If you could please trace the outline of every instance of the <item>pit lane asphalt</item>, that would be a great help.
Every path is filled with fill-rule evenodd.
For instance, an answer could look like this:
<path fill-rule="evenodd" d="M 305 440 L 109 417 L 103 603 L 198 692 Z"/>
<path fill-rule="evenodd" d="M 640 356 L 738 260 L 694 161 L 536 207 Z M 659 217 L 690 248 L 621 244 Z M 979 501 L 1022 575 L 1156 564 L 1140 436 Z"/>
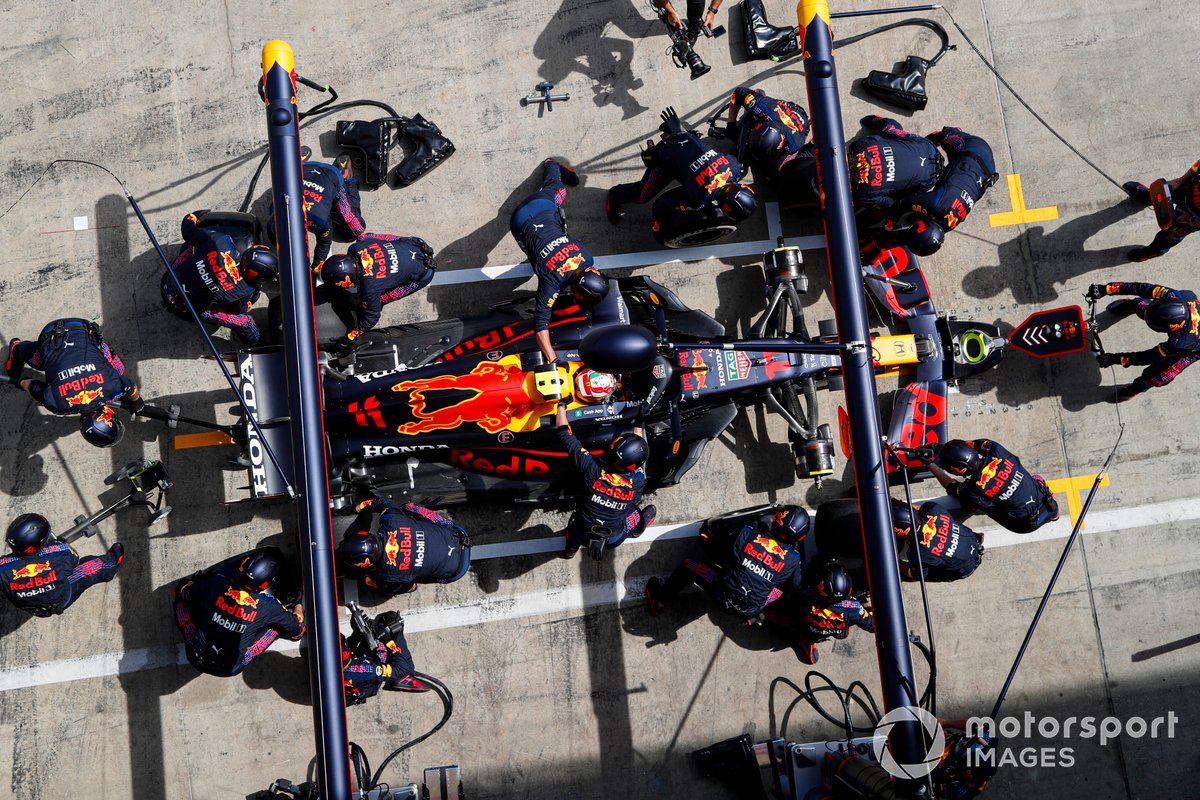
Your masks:
<path fill-rule="evenodd" d="M 658 109 L 669 103 L 694 122 L 740 81 L 804 102 L 798 64 L 731 63 L 738 35 L 700 45 L 715 71 L 695 83 L 669 65 L 663 33 L 640 4 L 531 1 L 375 5 L 336 12 L 310 4 L 170 8 L 145 1 L 8 3 L 0 208 L 8 208 L 55 156 L 93 158 L 117 170 L 141 201 L 157 234 L 171 244 L 186 210 L 237 207 L 265 136 L 255 85 L 261 44 L 276 36 L 292 42 L 302 74 L 434 119 L 460 151 L 415 186 L 363 195 L 370 229 L 425 236 L 448 269 L 516 263 L 520 254 L 506 231 L 507 212 L 536 182 L 540 159 L 555 154 L 580 167 L 586 180 L 567 200 L 571 229 L 599 256 L 653 249 L 638 208 L 615 230 L 603 220 L 603 190 L 638 175 L 637 142 L 654 135 Z M 766 684 L 776 675 L 802 676 L 802 666 L 765 633 L 715 627 L 698 601 L 655 621 L 634 605 L 584 614 L 574 610 L 413 634 L 416 663 L 454 688 L 459 710 L 445 731 L 399 759 L 388 775 L 400 784 L 434 763 L 461 762 L 474 797 L 725 796 L 690 770 L 686 752 L 745 730 L 767 734 Z M 1194 772 L 1198 660 L 1195 632 L 1197 524 L 1150 518 L 1082 539 L 1009 701 L 1013 713 L 1181 715 L 1176 740 L 1078 744 L 1075 767 L 1005 768 L 987 797 L 1173 796 Z M 12 764 L 4 796 L 32 799 L 85 789 L 90 797 L 242 797 L 282 774 L 300 780 L 313 753 L 305 671 L 295 654 L 270 653 L 241 678 L 221 681 L 176 667 L 0 694 L 0 762 Z M 136 512 L 117 518 L 84 553 L 121 539 L 130 555 L 116 582 L 90 591 L 66 616 L 46 621 L 0 614 L 2 669 L 175 643 L 166 597 L 173 579 L 265 540 L 289 545 L 292 525 L 282 506 L 223 506 L 247 480 L 215 450 L 173 452 L 162 428 L 138 424 L 117 451 L 86 451 L 69 424 L 39 414 L 19 394 L 0 393 L 0 486 L 9 516 L 40 509 L 60 525 L 98 504 L 102 478 L 134 457 L 162 455 L 177 485 L 165 529 L 147 530 Z M 1195 240 L 1153 263 L 1124 265 L 1121 253 L 1152 238 L 1154 224 L 1046 132 L 1002 89 L 952 30 L 958 48 L 929 74 L 930 109 L 901 121 L 923 133 L 951 123 L 990 138 L 1004 174 L 1020 173 L 1027 206 L 1058 206 L 1058 221 L 990 229 L 987 215 L 1010 210 L 1002 181 L 925 269 L 939 308 L 970 318 L 1018 322 L 1035 309 L 1076 301 L 1092 280 L 1143 278 L 1194 290 Z M 946 5 L 1031 104 L 1116 179 L 1174 177 L 1195 159 L 1196 96 L 1186 87 L 1199 23 L 1192 3 L 962 1 Z M 231 401 L 193 333 L 158 308 L 158 265 L 110 178 L 73 165 L 54 169 L 0 223 L 0 336 L 31 336 L 53 316 L 98 314 L 107 334 L 133 363 L 149 398 L 169 397 L 193 415 L 225 421 Z M 1113 381 L 1085 359 L 1038 363 L 1015 356 L 950 400 L 954 435 L 996 437 L 1046 476 L 1093 474 L 1115 436 L 1116 418 L 1098 388 Z M 996 551 L 969 582 L 932 588 L 941 664 L 939 710 L 947 717 L 989 709 L 1059 550 L 1055 541 Z M 1195 374 L 1122 409 L 1130 428 L 1096 513 L 1184 502 L 1200 494 L 1194 431 Z M 767 500 L 820 499 L 794 479 L 779 424 L 752 412 L 711 448 L 684 484 L 656 495 L 663 523 L 678 522 Z M 428 587 L 390 606 L 414 612 L 589 585 L 610 585 L 665 571 L 688 550 L 686 541 L 620 550 L 603 565 L 533 556 L 488 562 L 454 587 Z M 763 302 L 750 256 L 640 268 L 731 327 L 744 328 Z M 351 736 L 377 758 L 437 718 L 432 698 L 389 696 L 350 713 Z M 850 82 L 911 52 L 933 52 L 925 35 L 897 31 L 838 52 L 848 137 L 859 115 L 878 112 Z M 396 323 L 464 313 L 505 298 L 506 285 L 431 287 L 384 317 Z M 562 517 L 471 508 L 458 514 L 483 543 L 550 536 Z M 870 637 L 859 634 L 822 652 L 821 669 L 840 681 L 877 679 Z M 573 96 L 544 115 L 516 103 L 543 78 Z M 809 252 L 811 321 L 829 315 L 821 253 Z M 1123 349 L 1150 346 L 1155 336 L 1127 320 L 1105 338 Z M 796 740 L 835 734 L 801 711 L 788 734 Z M 737 242 L 768 238 L 762 217 L 742 227 Z M 787 219 L 788 236 L 819 234 L 818 224 Z M 768 1 L 772 21 L 788 19 L 790 5 Z M 332 158 L 331 122 L 315 149 Z M 918 628 L 917 595 L 908 587 L 909 620 Z M 869 22 L 843 21 L 842 36 L 868 29 Z M 836 397 L 821 401 L 829 421 Z"/>

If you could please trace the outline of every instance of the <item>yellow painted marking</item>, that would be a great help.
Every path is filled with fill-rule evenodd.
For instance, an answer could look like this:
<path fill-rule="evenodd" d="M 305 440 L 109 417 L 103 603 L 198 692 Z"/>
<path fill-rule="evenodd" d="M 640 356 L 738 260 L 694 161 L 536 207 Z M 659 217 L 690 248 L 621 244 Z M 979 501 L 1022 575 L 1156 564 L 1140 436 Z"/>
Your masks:
<path fill-rule="evenodd" d="M 281 40 L 272 40 L 264 45 L 262 52 L 262 67 L 264 77 L 277 62 L 287 72 L 291 74 L 294 70 L 294 54 L 289 44 Z"/>
<path fill-rule="evenodd" d="M 234 444 L 234 439 L 219 430 L 199 433 L 177 435 L 174 440 L 174 445 L 177 450 L 211 446 L 229 444 Z"/>
<path fill-rule="evenodd" d="M 1056 494 L 1065 493 L 1072 526 L 1076 523 L 1082 511 L 1082 497 L 1083 493 L 1090 490 L 1096 478 L 1095 474 L 1047 480 L 1047 484 L 1051 491 Z M 1107 472 L 1100 481 L 1100 487 L 1109 486 L 1109 478 Z"/>
<path fill-rule="evenodd" d="M 799 25 L 802 31 L 819 15 L 828 26 L 830 23 L 830 14 L 827 0 L 800 0 L 797 5 L 797 16 L 799 21 Z"/>
<path fill-rule="evenodd" d="M 1013 211 L 991 214 L 989 218 L 991 227 L 998 227 L 1059 219 L 1059 213 L 1056 206 L 1043 207 L 1030 209 L 1026 207 L 1019 174 L 1009 174 L 1007 178 L 1011 204 Z"/>

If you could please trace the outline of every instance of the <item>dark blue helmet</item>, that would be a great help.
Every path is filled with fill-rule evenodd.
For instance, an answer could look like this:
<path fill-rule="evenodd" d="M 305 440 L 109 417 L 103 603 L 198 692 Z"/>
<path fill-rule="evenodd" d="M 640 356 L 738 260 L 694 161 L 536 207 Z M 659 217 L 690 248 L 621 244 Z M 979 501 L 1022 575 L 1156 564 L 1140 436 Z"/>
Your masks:
<path fill-rule="evenodd" d="M 27 513 L 19 516 L 11 522 L 7 529 L 6 541 L 14 554 L 32 554 L 38 552 L 45 544 L 51 535 L 51 528 L 47 519 L 40 514 L 32 513 Z"/>

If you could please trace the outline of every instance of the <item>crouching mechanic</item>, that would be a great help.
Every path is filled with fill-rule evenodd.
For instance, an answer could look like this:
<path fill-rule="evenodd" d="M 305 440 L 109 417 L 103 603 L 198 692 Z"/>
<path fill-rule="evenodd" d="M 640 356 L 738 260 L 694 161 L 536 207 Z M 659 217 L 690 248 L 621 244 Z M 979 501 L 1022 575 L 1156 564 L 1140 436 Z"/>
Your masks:
<path fill-rule="evenodd" d="M 55 537 L 47 519 L 39 514 L 27 513 L 15 518 L 7 528 L 6 538 L 11 554 L 0 557 L 0 590 L 15 607 L 34 616 L 45 617 L 63 613 L 89 586 L 112 580 L 123 560 L 123 546 L 115 542 L 105 555 L 79 558 L 71 546 Z"/>
<path fill-rule="evenodd" d="M 415 666 L 404 633 L 404 622 L 397 611 L 388 611 L 373 619 L 363 618 L 368 631 L 360 631 L 356 623 L 354 633 L 342 643 L 343 686 L 346 705 L 362 704 L 383 689 L 416 693 L 429 691 L 430 687 L 413 676 Z"/>
<path fill-rule="evenodd" d="M 892 499 L 892 522 L 898 551 L 901 555 L 900 570 L 903 580 L 919 581 L 918 570 L 922 570 L 927 582 L 947 582 L 969 577 L 980 564 L 984 551 L 982 534 L 977 533 L 955 519 L 933 500 L 912 509 L 905 502 Z M 915 522 L 919 557 L 914 555 L 912 535 Z"/>
<path fill-rule="evenodd" d="M 944 241 L 945 233 L 954 229 L 967 218 L 974 206 L 998 179 L 993 152 L 986 140 L 953 127 L 945 127 L 925 138 L 943 148 L 949 157 L 949 162 L 934 188 L 908 196 L 896 209 L 893 217 L 899 223 L 908 226 L 904 244 L 917 256 L 928 256 L 938 252 Z M 908 218 L 902 220 L 896 217 L 902 213 Z"/>
<path fill-rule="evenodd" d="M 310 261 L 314 271 L 318 271 L 331 252 L 334 235 L 345 240 L 357 240 L 366 234 L 366 225 L 361 213 L 359 187 L 350 165 L 350 158 L 343 153 L 333 165 L 304 159 L 302 191 L 305 228 L 316 236 L 317 242 Z M 273 201 L 267 218 L 274 224 Z M 303 148 L 302 157 L 308 149 Z"/>
<path fill-rule="evenodd" d="M 795 593 L 783 602 L 767 608 L 764 615 L 767 622 L 796 634 L 794 645 L 800 662 L 810 665 L 817 663 L 819 656 L 817 645 L 831 638 L 841 640 L 847 638 L 852 625 L 874 634 L 875 624 L 871 610 L 853 595 L 852 581 L 847 571 L 832 558 L 807 569 L 801 584 L 801 591 Z"/>
<path fill-rule="evenodd" d="M 1122 186 L 1135 203 L 1146 206 L 1154 205 L 1161 229 L 1150 245 L 1133 249 L 1126 254 L 1130 261 L 1141 262 L 1163 255 L 1190 234 L 1200 229 L 1200 161 L 1178 178 L 1165 182 L 1165 192 L 1159 203 L 1152 203 L 1150 188 L 1139 182 L 1127 182 Z"/>
<path fill-rule="evenodd" d="M 5 367 L 8 378 L 55 415 L 81 414 L 80 427 L 84 439 L 96 447 L 110 447 L 121 441 L 125 426 L 117 417 L 111 403 L 119 402 L 122 407 L 137 414 L 144 406 L 137 384 L 127 376 L 124 363 L 104 338 L 97 323 L 77 318 L 54 320 L 44 327 L 36 341 L 11 340 Z M 26 363 L 44 373 L 44 380 L 20 379 Z"/>
<path fill-rule="evenodd" d="M 705 559 L 684 559 L 664 582 L 653 576 L 646 584 L 645 595 L 650 613 L 656 615 L 669 605 L 686 586 L 696 583 L 729 613 L 745 618 L 748 624 L 760 622 L 760 614 L 786 592 L 800 587 L 802 576 L 802 556 L 793 546 L 808 534 L 809 515 L 803 508 L 792 507 L 774 516 L 755 519 L 730 537 L 703 531 L 700 537 Z"/>
<path fill-rule="evenodd" d="M 371 233 L 363 235 L 346 253 L 328 258 L 321 267 L 319 274 L 324 284 L 349 293 L 357 292 L 357 304 L 353 307 L 354 326 L 334 345 L 335 351 L 348 352 L 362 336 L 378 324 L 383 306 L 402 299 L 427 286 L 437 273 L 432 249 L 422 238 Z M 344 299 L 335 294 L 332 299 L 336 303 Z"/>
<path fill-rule="evenodd" d="M 273 595 L 272 588 L 277 581 L 283 558 L 278 548 L 266 547 L 229 558 L 178 582 L 174 597 L 175 622 L 183 634 L 188 661 L 200 672 L 225 677 L 237 675 L 281 636 L 291 640 L 299 640 L 305 632 L 303 605 L 298 602 L 289 610 Z"/>
<path fill-rule="evenodd" d="M 401 507 L 388 498 L 374 498 L 361 503 L 357 508 L 359 515 L 347 530 L 337 549 L 339 565 L 350 575 L 368 586 L 393 595 L 415 591 L 417 584 L 452 583 L 465 575 L 470 565 L 470 544 L 466 530 L 448 517 L 413 503 Z M 376 531 L 371 530 L 372 517 L 378 513 L 379 519 Z"/>
<path fill-rule="evenodd" d="M 530 262 L 537 281 L 537 292 L 533 323 L 536 341 L 546 363 L 555 363 L 557 359 L 549 331 L 551 318 L 558 298 L 570 286 L 581 305 L 593 306 L 608 294 L 608 281 L 593 268 L 594 259 L 581 242 L 567 234 L 562 207 L 567 195 L 567 187 L 579 186 L 579 177 L 573 169 L 553 159 L 543 161 L 543 180 L 541 188 L 521 201 L 510 217 L 510 232 Z"/>
<path fill-rule="evenodd" d="M 629 203 L 645 204 L 653 199 L 651 228 L 661 241 L 698 228 L 709 222 L 714 207 L 736 223 L 748 218 L 757 210 L 757 201 L 752 188 L 739 182 L 743 175 L 742 166 L 733 155 L 718 152 L 703 142 L 695 132 L 686 130 L 672 108 L 663 111 L 662 140 L 657 143 L 649 140 L 641 155 L 647 169 L 638 182 L 615 185 L 609 190 L 606 202 L 606 213 L 610 223 L 617 224 L 623 216 L 622 205 Z M 670 184 L 677 181 L 679 185 L 659 195 Z"/>
<path fill-rule="evenodd" d="M 937 183 L 942 171 L 942 158 L 935 144 L 925 137 L 906 131 L 893 119 L 872 115 L 861 119 L 862 126 L 879 133 L 856 138 L 847 145 L 847 159 L 856 214 L 863 228 L 882 222 L 890 222 L 893 215 L 899 211 L 901 202 L 911 194 L 933 188 Z"/>
<path fill-rule="evenodd" d="M 1156 347 L 1139 352 L 1103 353 L 1097 356 L 1100 366 L 1145 366 L 1142 374 L 1117 390 L 1117 402 L 1127 400 L 1151 388 L 1167 385 L 1185 369 L 1200 358 L 1200 306 L 1193 292 L 1139 282 L 1113 282 L 1106 284 L 1094 284 L 1089 287 L 1088 296 L 1092 300 L 1111 295 L 1136 295 L 1137 299 L 1120 299 L 1109 304 L 1106 310 L 1121 316 L 1136 314 L 1154 331 L 1167 334 L 1167 340 Z"/>
<path fill-rule="evenodd" d="M 605 550 L 617 547 L 627 538 L 640 536 L 656 517 L 656 507 L 651 504 L 638 509 L 646 481 L 644 465 L 649 455 L 649 447 L 640 430 L 618 434 L 609 444 L 600 458 L 593 456 L 574 435 L 567 420 L 566 404 L 561 402 L 557 410 L 556 423 L 558 435 L 582 479 L 578 494 L 579 502 L 567 525 L 564 558 L 572 558 L 585 543 L 590 555 L 598 561 Z"/>
<path fill-rule="evenodd" d="M 983 513 L 1006 529 L 1018 533 L 1031 533 L 1047 523 L 1058 519 L 1059 508 L 1044 479 L 1029 472 L 1016 456 L 994 441 L 986 439 L 967 441 L 956 439 L 944 443 L 936 452 L 936 460 L 929 461 L 929 469 L 948 493 L 948 497 L 935 502 L 943 508 L 964 517 L 976 513 Z M 927 461 L 932 451 L 924 447 L 921 457 Z"/>
<path fill-rule="evenodd" d="M 230 237 L 201 227 L 200 222 L 205 211 L 189 213 L 181 224 L 181 233 L 185 243 L 170 268 L 187 299 L 186 304 L 170 274 L 164 274 L 160 283 L 160 291 L 164 306 L 174 315 L 190 323 L 192 319 L 186 307 L 189 302 L 203 322 L 231 329 L 243 345 L 254 346 L 260 341 L 261 333 L 250 312 L 260 281 L 277 279 L 278 263 L 275 251 L 263 245 L 254 245 L 239 255 Z"/>
<path fill-rule="evenodd" d="M 727 137 L 736 141 L 745 141 L 747 154 L 758 178 L 765 178 L 774 181 L 782 177 L 781 170 L 800 153 L 809 135 L 810 119 L 803 107 L 789 101 L 775 99 L 758 90 L 740 86 L 732 92 L 725 131 Z M 738 124 L 739 114 L 743 120 Z"/>

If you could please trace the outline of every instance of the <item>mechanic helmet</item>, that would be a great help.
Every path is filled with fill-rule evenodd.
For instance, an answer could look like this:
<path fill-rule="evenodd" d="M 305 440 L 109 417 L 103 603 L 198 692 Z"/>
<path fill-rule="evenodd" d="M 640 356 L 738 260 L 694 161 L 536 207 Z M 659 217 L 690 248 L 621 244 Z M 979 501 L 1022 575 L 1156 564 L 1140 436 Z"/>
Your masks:
<path fill-rule="evenodd" d="M 736 182 L 731 182 L 720 188 L 715 195 L 716 202 L 721 211 L 735 221 L 741 221 L 750 217 L 757 210 L 757 202 L 753 189 L 749 186 Z"/>
<path fill-rule="evenodd" d="M 257 244 L 248 248 L 241 254 L 240 263 L 242 274 L 250 278 L 258 278 L 275 279 L 278 275 L 279 262 L 275 250 L 265 245 Z"/>
<path fill-rule="evenodd" d="M 359 264 L 356 258 L 348 254 L 330 256 L 321 267 L 321 278 L 324 283 L 331 286 L 336 286 L 343 289 L 353 289 L 359 282 L 361 273 Z"/>
<path fill-rule="evenodd" d="M 1162 333 L 1168 333 L 1184 324 L 1189 319 L 1189 310 L 1187 304 L 1183 301 L 1173 297 L 1161 297 L 1149 303 L 1144 312 L 1144 319 L 1146 323 L 1152 330 Z"/>
<path fill-rule="evenodd" d="M 239 565 L 238 570 L 240 579 L 247 588 L 258 591 L 265 591 L 272 585 L 278 576 L 280 566 L 276 557 L 269 552 L 259 551 L 246 556 Z"/>
<path fill-rule="evenodd" d="M 607 278 L 595 269 L 589 266 L 573 272 L 571 280 L 576 301 L 585 306 L 595 306 L 607 296 L 609 289 L 609 282 Z"/>
<path fill-rule="evenodd" d="M 598 403 L 608 400 L 613 394 L 617 387 L 616 377 L 611 373 L 599 371 L 584 367 L 575 374 L 575 397 L 579 402 L 591 404 Z"/>
<path fill-rule="evenodd" d="M 344 566 L 364 570 L 369 569 L 375 565 L 381 555 L 382 545 L 378 538 L 358 532 L 349 532 L 342 539 L 337 548 L 337 556 Z"/>
<path fill-rule="evenodd" d="M 893 499 L 891 511 L 892 515 L 892 525 L 894 533 L 898 539 L 903 539 L 908 536 L 911 532 L 913 524 L 913 517 L 910 511 L 909 505 L 905 502 Z"/>
<path fill-rule="evenodd" d="M 813 586 L 818 597 L 829 603 L 836 603 L 844 600 L 852 594 L 853 590 L 851 578 L 845 569 L 832 558 L 817 567 L 816 580 Z"/>
<path fill-rule="evenodd" d="M 97 447 L 106 448 L 114 446 L 122 439 L 124 431 L 124 425 L 116 416 L 114 410 L 110 407 L 102 405 L 84 412 L 81 416 L 80 425 L 81 432 L 86 441 Z"/>
<path fill-rule="evenodd" d="M 640 435 L 633 433 L 621 433 L 611 441 L 604 455 L 605 461 L 612 467 L 626 471 L 634 471 L 644 463 L 649 455 L 649 448 L 645 439 Z"/>
<path fill-rule="evenodd" d="M 761 159 L 769 159 L 783 146 L 784 142 L 782 134 L 772 126 L 763 124 L 751 132 L 749 140 L 749 148 L 753 157 Z"/>
<path fill-rule="evenodd" d="M 810 522 L 810 516 L 807 510 L 800 506 L 786 506 L 773 517 L 772 534 L 779 542 L 792 543 L 802 540 L 809 530 Z"/>
<path fill-rule="evenodd" d="M 962 476 L 974 473 L 979 467 L 981 463 L 980 455 L 972 446 L 963 440 L 956 439 L 945 443 L 938 452 L 937 461 L 938 466 L 952 475 Z"/>
<path fill-rule="evenodd" d="M 944 241 L 944 232 L 940 225 L 929 216 L 920 212 L 913 218 L 907 239 L 907 247 L 914 254 L 918 256 L 930 256 L 936 253 L 941 247 Z"/>
<path fill-rule="evenodd" d="M 27 513 L 19 516 L 8 525 L 6 536 L 6 541 L 14 554 L 30 554 L 38 552 L 51 536 L 51 528 L 47 519 L 40 514 L 32 513 Z"/>

